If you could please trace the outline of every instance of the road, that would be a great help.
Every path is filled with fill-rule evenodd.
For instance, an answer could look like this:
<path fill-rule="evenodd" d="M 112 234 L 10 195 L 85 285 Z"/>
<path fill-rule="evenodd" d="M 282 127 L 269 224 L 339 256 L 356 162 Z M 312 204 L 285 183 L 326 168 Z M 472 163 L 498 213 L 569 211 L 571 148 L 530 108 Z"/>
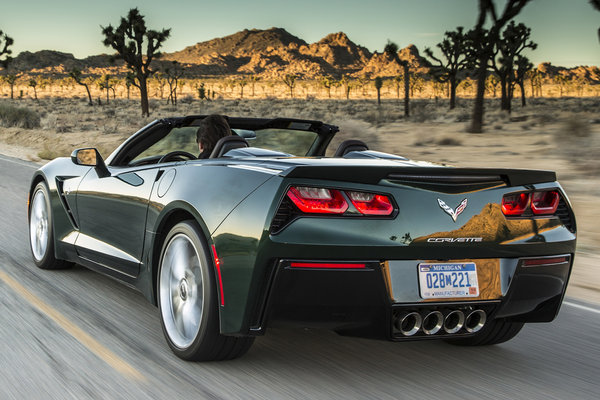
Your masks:
<path fill-rule="evenodd" d="M 101 275 L 79 267 L 62 271 L 44 271 L 37 269 L 31 260 L 27 241 L 26 198 L 30 178 L 36 165 L 0 155 L 0 203 L 4 207 L 0 214 L 0 399 L 315 399 L 579 399 L 597 399 L 600 393 L 600 307 L 568 298 L 558 318 L 550 324 L 528 324 L 514 340 L 504 344 L 482 348 L 461 348 L 438 342 L 393 343 L 341 337 L 327 331 L 278 328 L 259 338 L 247 355 L 240 359 L 226 362 L 192 363 L 179 360 L 169 350 L 162 336 L 157 310 L 136 291 Z"/>

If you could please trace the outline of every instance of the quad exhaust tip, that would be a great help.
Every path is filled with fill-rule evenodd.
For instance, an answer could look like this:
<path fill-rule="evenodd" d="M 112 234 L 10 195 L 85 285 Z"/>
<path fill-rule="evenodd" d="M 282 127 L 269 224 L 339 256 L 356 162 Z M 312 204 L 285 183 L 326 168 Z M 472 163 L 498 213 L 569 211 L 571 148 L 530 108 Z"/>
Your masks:
<path fill-rule="evenodd" d="M 420 314 L 416 312 L 412 312 L 407 314 L 403 317 L 398 319 L 396 322 L 396 328 L 405 336 L 412 336 L 416 334 L 421 328 L 422 322 L 422 318 Z"/>
<path fill-rule="evenodd" d="M 487 313 L 479 308 L 473 311 L 447 310 L 443 312 L 435 310 L 426 312 L 422 314 L 416 311 L 413 311 L 395 318 L 394 324 L 395 330 L 407 338 L 421 332 L 425 335 L 431 336 L 437 334 L 443 330 L 447 334 L 455 334 L 460 332 L 463 328 L 468 333 L 475 333 L 480 331 L 484 326 L 487 320 Z"/>
<path fill-rule="evenodd" d="M 481 330 L 485 324 L 487 319 L 486 314 L 483 310 L 475 310 L 468 314 L 465 320 L 465 328 L 469 333 L 473 333 L 477 332 Z"/>
<path fill-rule="evenodd" d="M 457 333 L 463 327 L 465 320 L 465 316 L 463 312 L 459 310 L 455 310 L 448 313 L 445 317 L 443 327 L 446 333 L 451 334 Z"/>
<path fill-rule="evenodd" d="M 423 332 L 427 335 L 433 335 L 439 332 L 443 328 L 444 317 L 442 313 L 438 311 L 432 311 L 426 315 L 423 319 L 422 326 Z"/>

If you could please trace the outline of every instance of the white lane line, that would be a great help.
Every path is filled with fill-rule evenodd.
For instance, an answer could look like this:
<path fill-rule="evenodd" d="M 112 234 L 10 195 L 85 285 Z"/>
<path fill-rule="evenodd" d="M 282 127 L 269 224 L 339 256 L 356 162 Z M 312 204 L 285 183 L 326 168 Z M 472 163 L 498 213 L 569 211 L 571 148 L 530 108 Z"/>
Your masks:
<path fill-rule="evenodd" d="M 562 303 L 572 307 L 587 311 L 598 314 L 600 314 L 600 310 L 590 307 L 574 303 L 566 301 L 565 301 Z"/>
<path fill-rule="evenodd" d="M 39 168 L 38 167 L 27 163 L 15 160 L 8 158 L 5 157 L 0 155 L 0 160 L 16 164 L 24 166 L 35 169 Z"/>

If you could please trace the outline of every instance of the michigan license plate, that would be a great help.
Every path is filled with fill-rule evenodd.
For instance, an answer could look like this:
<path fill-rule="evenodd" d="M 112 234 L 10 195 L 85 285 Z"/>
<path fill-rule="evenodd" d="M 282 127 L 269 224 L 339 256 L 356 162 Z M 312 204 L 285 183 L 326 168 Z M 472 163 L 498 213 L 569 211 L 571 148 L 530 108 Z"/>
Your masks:
<path fill-rule="evenodd" d="M 418 265 L 419 279 L 421 297 L 425 299 L 435 299 L 469 297 L 478 297 L 479 293 L 476 264 L 471 262 L 466 263 L 422 263 Z"/>

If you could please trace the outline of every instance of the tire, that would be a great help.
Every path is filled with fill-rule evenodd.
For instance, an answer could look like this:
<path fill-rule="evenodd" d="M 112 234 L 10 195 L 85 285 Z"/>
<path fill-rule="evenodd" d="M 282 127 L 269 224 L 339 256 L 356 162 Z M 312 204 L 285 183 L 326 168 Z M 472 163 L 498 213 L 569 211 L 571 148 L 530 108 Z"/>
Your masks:
<path fill-rule="evenodd" d="M 70 267 L 73 264 L 55 258 L 55 247 L 53 227 L 53 218 L 49 192 L 48 188 L 45 182 L 40 182 L 35 187 L 32 194 L 28 213 L 29 231 L 29 244 L 33 260 L 37 267 L 44 269 L 61 269 Z"/>
<path fill-rule="evenodd" d="M 511 322 L 504 319 L 497 319 L 488 322 L 477 334 L 471 337 L 455 339 L 448 339 L 447 342 L 454 345 L 469 346 L 478 346 L 499 344 L 507 341 L 515 337 L 521 330 L 524 324 L 521 322 Z"/>
<path fill-rule="evenodd" d="M 206 243 L 195 221 L 190 220 L 179 223 L 171 229 L 164 241 L 161 252 L 157 283 L 157 296 L 162 328 L 167 342 L 173 353 L 184 360 L 201 361 L 227 360 L 239 357 L 246 353 L 254 341 L 254 337 L 233 337 L 220 334 L 218 303 L 215 275 L 215 268 Z"/>

